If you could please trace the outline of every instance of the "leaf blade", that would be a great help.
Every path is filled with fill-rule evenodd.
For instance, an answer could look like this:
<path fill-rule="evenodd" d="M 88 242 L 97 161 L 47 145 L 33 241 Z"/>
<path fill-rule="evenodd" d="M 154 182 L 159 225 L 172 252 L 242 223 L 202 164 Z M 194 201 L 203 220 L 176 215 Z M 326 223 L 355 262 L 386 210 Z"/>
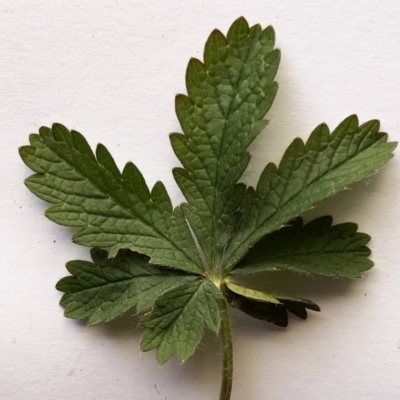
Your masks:
<path fill-rule="evenodd" d="M 263 236 L 280 228 L 286 223 L 309 209 L 314 204 L 346 188 L 346 186 L 367 177 L 391 159 L 397 143 L 388 143 L 386 134 L 379 132 L 379 122 L 374 120 L 370 121 L 359 126 L 357 117 L 353 115 L 344 120 L 330 135 L 327 125 L 323 124 L 316 128 L 305 145 L 300 139 L 295 139 L 286 151 L 278 168 L 272 162 L 264 169 L 256 189 L 248 188 L 242 207 L 243 215 L 238 227 L 237 232 L 228 246 L 224 259 L 224 269 L 230 269 L 245 255 L 249 248 Z"/>
<path fill-rule="evenodd" d="M 26 146 L 20 149 L 20 154 L 26 165 L 38 173 L 27 178 L 25 182 L 30 191 L 42 199 L 52 204 L 46 211 L 46 217 L 59 224 L 79 228 L 73 237 L 74 242 L 86 246 L 108 248 L 111 256 L 115 256 L 120 249 L 127 248 L 150 256 L 153 263 L 172 267 L 193 273 L 202 274 L 204 270 L 197 248 L 182 212 L 178 207 L 173 209 L 165 188 L 159 181 L 150 192 L 141 173 L 134 164 L 128 163 L 121 174 L 105 146 L 99 145 L 95 156 L 83 136 L 75 131 L 70 132 L 61 124 L 54 124 L 52 128 L 41 127 L 38 135 L 33 137 L 31 146 Z"/>
<path fill-rule="evenodd" d="M 64 292 L 60 304 L 66 309 L 64 314 L 67 318 L 80 319 L 88 319 L 89 326 L 108 321 L 118 317 L 127 311 L 135 307 L 138 313 L 151 307 L 154 303 L 158 296 L 170 289 L 196 279 L 197 277 L 182 273 L 177 270 L 165 269 L 149 264 L 147 258 L 139 254 L 128 251 L 122 251 L 113 259 L 109 259 L 106 251 L 95 248 L 92 252 L 93 262 L 75 260 L 67 263 L 67 268 L 71 275 L 61 279 L 56 286 L 57 290 Z"/>
<path fill-rule="evenodd" d="M 254 300 L 276 304 L 280 303 L 278 299 L 272 295 L 268 293 L 255 289 L 234 283 L 232 280 L 228 279 L 225 283 L 229 290 L 237 294 Z"/>
<path fill-rule="evenodd" d="M 226 279 L 224 283 L 223 290 L 228 303 L 233 307 L 239 309 L 250 316 L 257 319 L 272 323 L 281 327 L 286 327 L 288 324 L 288 311 L 302 319 L 307 319 L 307 309 L 319 312 L 320 310 L 319 306 L 313 302 L 309 300 L 281 294 L 267 292 L 249 287 L 247 285 L 239 284 L 230 279 Z"/>
<path fill-rule="evenodd" d="M 244 193 L 245 187 L 237 182 L 249 162 L 250 157 L 246 149 L 253 139 L 259 134 L 267 123 L 262 119 L 271 106 L 276 94 L 277 86 L 273 81 L 279 64 L 280 55 L 278 50 L 274 50 L 275 35 L 273 29 L 269 27 L 263 30 L 257 25 L 250 28 L 245 18 L 239 18 L 231 27 L 226 37 L 216 29 L 210 36 L 204 49 L 204 63 L 194 58 L 189 63 L 186 76 L 186 83 L 188 96 L 178 95 L 176 99 L 176 111 L 184 134 L 171 134 L 171 145 L 183 166 L 174 170 L 174 177 L 189 203 L 183 209 L 195 233 L 210 269 L 215 268 L 230 237 L 239 216 L 237 212 Z"/>
<path fill-rule="evenodd" d="M 192 355 L 201 339 L 204 327 L 208 327 L 217 333 L 220 325 L 220 318 L 216 299 L 222 298 L 221 294 L 214 284 L 209 280 L 196 279 L 198 281 L 191 282 L 169 290 L 157 300 L 153 310 L 142 318 L 141 325 L 148 329 L 142 337 L 140 344 L 142 350 L 147 351 L 157 348 L 157 358 L 160 364 L 165 363 L 175 352 L 181 360 L 185 360 Z"/>
<path fill-rule="evenodd" d="M 252 274 L 264 271 L 289 270 L 297 272 L 349 278 L 360 278 L 362 272 L 369 270 L 373 267 L 373 262 L 368 258 L 370 251 L 366 245 L 370 240 L 370 236 L 357 231 L 357 225 L 353 223 L 344 223 L 332 226 L 332 217 L 325 216 L 316 219 L 303 226 L 303 220 L 299 217 L 286 227 L 267 235 L 256 244 L 233 270 L 231 274 Z"/>

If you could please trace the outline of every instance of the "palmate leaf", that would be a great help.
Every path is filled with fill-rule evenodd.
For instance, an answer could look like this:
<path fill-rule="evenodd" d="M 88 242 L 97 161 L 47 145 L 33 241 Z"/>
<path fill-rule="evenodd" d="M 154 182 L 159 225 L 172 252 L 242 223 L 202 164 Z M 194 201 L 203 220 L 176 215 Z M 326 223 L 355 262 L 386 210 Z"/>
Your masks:
<path fill-rule="evenodd" d="M 53 205 L 46 210 L 46 217 L 61 225 L 79 227 L 72 239 L 77 243 L 86 246 L 108 248 L 111 256 L 115 256 L 120 249 L 129 249 L 150 256 L 153 263 L 172 267 L 193 273 L 202 274 L 204 270 L 194 241 L 180 208 L 173 209 L 170 199 L 163 184 L 158 181 L 150 192 L 139 170 L 131 163 L 127 164 L 121 174 L 111 155 L 103 145 L 98 145 L 95 156 L 83 136 L 75 131 L 71 131 L 59 124 L 54 124 L 52 128 L 40 127 L 39 134 L 30 135 L 31 146 L 20 147 L 20 154 L 26 165 L 37 173 L 26 179 L 26 186 L 37 196 Z"/>
<path fill-rule="evenodd" d="M 225 281 L 224 290 L 227 300 L 232 307 L 236 308 L 253 317 L 283 327 L 288 325 L 288 311 L 302 319 L 307 319 L 307 309 L 315 311 L 320 311 L 320 307 L 312 301 L 285 295 L 267 292 L 240 285 L 229 279 Z"/>
<path fill-rule="evenodd" d="M 162 268 L 149 264 L 146 256 L 126 250 L 120 251 L 115 258 L 109 259 L 106 251 L 94 248 L 91 252 L 93 262 L 76 260 L 67 263 L 67 269 L 72 275 L 61 279 L 57 284 L 57 289 L 65 293 L 62 298 L 60 303 L 65 309 L 65 317 L 79 319 L 88 319 L 88 323 L 92 325 L 108 321 L 117 317 L 135 306 L 138 313 L 152 307 L 157 297 L 168 290 L 196 280 L 196 276 L 183 273 L 178 270 Z"/>
<path fill-rule="evenodd" d="M 148 328 L 141 340 L 140 344 L 143 351 L 147 351 L 157 348 L 157 358 L 160 364 L 165 363 L 175 352 L 183 361 L 192 355 L 201 339 L 204 327 L 207 326 L 217 333 L 220 325 L 220 318 L 218 310 L 217 300 L 223 298 L 222 294 L 210 280 L 198 278 L 197 280 L 169 290 L 158 298 L 153 310 L 142 318 L 141 323 L 143 327 Z"/>
<path fill-rule="evenodd" d="M 210 269 L 217 268 L 220 258 L 239 216 L 237 211 L 243 197 L 245 186 L 237 182 L 249 162 L 250 156 L 246 149 L 252 141 L 266 125 L 266 121 L 262 119 L 271 106 L 277 91 L 277 84 L 273 80 L 278 68 L 280 57 L 279 51 L 274 49 L 275 35 L 271 26 L 263 30 L 258 24 L 250 28 L 245 18 L 239 18 L 231 27 L 226 37 L 218 30 L 213 31 L 206 44 L 204 52 L 204 64 L 196 59 L 191 59 L 187 68 L 186 81 L 188 96 L 180 95 L 176 97 L 176 112 L 185 135 L 171 134 L 171 142 L 175 152 L 184 167 L 175 169 L 173 175 L 189 203 L 183 209 L 196 235 Z"/>
<path fill-rule="evenodd" d="M 261 176 L 256 189 L 248 188 L 241 208 L 243 213 L 241 220 L 224 256 L 224 267 L 228 269 L 233 267 L 261 237 L 280 228 L 286 223 L 307 210 L 315 203 L 344 189 L 348 185 L 358 181 L 370 175 L 392 158 L 396 143 L 387 143 L 387 134 L 379 132 L 379 121 L 373 120 L 359 126 L 357 117 L 353 115 L 346 119 L 330 134 L 328 127 L 324 124 L 319 125 L 312 133 L 305 145 L 301 139 L 295 139 L 286 151 L 280 163 L 278 168 L 272 163 L 268 164 Z"/>
<path fill-rule="evenodd" d="M 264 170 L 255 189 L 237 183 L 251 159 L 246 149 L 267 124 L 263 118 L 271 106 L 277 91 L 275 80 L 281 53 L 274 48 L 275 36 L 272 28 L 250 27 L 244 18 L 239 18 L 231 27 L 226 37 L 216 29 L 210 36 L 204 49 L 204 63 L 193 58 L 189 63 L 186 75 L 187 95 L 176 96 L 176 112 L 184 134 L 171 134 L 171 144 L 183 167 L 174 169 L 174 177 L 188 202 L 174 209 L 164 186 L 158 181 L 150 191 L 136 166 L 129 162 L 121 173 L 106 148 L 98 144 L 95 155 L 82 135 L 59 124 L 41 128 L 38 135 L 30 135 L 31 144 L 20 149 L 22 160 L 37 173 L 26 180 L 27 187 L 36 195 L 51 204 L 45 215 L 58 224 L 79 228 L 72 238 L 76 243 L 97 248 L 92 251 L 93 262 L 71 261 L 66 265 L 71 275 L 60 280 L 56 288 L 65 293 L 60 301 L 68 318 L 87 319 L 90 325 L 108 321 L 133 308 L 141 314 L 141 325 L 147 329 L 141 340 L 141 350 L 146 351 L 156 349 L 158 361 L 164 364 L 175 352 L 183 361 L 193 353 L 206 327 L 221 333 L 223 348 L 223 379 L 221 399 L 230 397 L 232 380 L 232 346 L 227 303 L 256 318 L 282 326 L 288 325 L 288 311 L 305 320 L 308 310 L 319 311 L 319 307 L 311 301 L 281 294 L 263 292 L 238 283 L 240 276 L 264 271 L 287 270 L 353 278 L 372 267 L 367 246 L 369 236 L 358 232 L 355 224 L 347 223 L 333 226 L 331 217 L 319 218 L 304 226 L 300 216 L 314 204 L 373 173 L 390 159 L 396 144 L 387 142 L 386 134 L 379 132 L 379 123 L 375 119 L 359 126 L 357 116 L 350 116 L 331 133 L 325 124 L 318 126 L 304 145 L 301 139 L 295 139 L 285 153 L 278 167 L 271 163 Z"/>
<path fill-rule="evenodd" d="M 369 270 L 373 266 L 373 262 L 368 258 L 371 252 L 366 245 L 370 240 L 370 236 L 363 233 L 357 232 L 357 225 L 353 223 L 345 223 L 332 226 L 332 217 L 325 216 L 316 219 L 303 226 L 303 221 L 300 217 L 293 221 L 287 226 L 275 232 L 269 234 L 259 241 L 233 269 L 232 274 L 252 274 L 263 271 L 292 270 L 298 272 L 350 278 L 360 278 L 362 272 Z"/>

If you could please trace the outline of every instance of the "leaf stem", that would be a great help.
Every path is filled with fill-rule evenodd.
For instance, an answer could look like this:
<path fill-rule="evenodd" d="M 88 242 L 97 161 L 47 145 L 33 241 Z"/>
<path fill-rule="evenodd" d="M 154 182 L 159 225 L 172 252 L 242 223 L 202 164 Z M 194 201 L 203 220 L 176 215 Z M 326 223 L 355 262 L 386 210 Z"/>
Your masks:
<path fill-rule="evenodd" d="M 221 319 L 221 329 L 222 351 L 222 378 L 220 394 L 219 400 L 230 400 L 232 391 L 233 373 L 233 352 L 232 339 L 230 319 L 227 307 L 227 303 L 225 299 L 219 299 L 218 302 L 219 311 Z"/>

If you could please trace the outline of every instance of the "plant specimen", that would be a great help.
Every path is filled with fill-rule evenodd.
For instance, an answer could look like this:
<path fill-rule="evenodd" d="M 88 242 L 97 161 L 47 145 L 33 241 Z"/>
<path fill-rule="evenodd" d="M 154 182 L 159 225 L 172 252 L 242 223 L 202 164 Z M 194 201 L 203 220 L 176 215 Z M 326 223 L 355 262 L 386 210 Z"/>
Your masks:
<path fill-rule="evenodd" d="M 268 123 L 263 118 L 273 103 L 278 87 L 275 80 L 281 53 L 274 48 L 275 36 L 272 27 L 249 26 L 243 17 L 233 23 L 226 37 L 218 30 L 213 31 L 206 43 L 203 62 L 191 58 L 186 73 L 187 95 L 176 96 L 176 111 L 183 133 L 170 134 L 171 145 L 182 166 L 173 170 L 174 177 L 188 202 L 174 208 L 163 184 L 158 181 L 151 190 L 136 166 L 129 161 L 121 173 L 105 146 L 99 144 L 94 154 L 82 135 L 59 124 L 40 128 L 39 133 L 30 135 L 30 145 L 19 148 L 22 159 L 35 173 L 24 181 L 30 191 L 52 205 L 46 211 L 47 218 L 59 224 L 78 228 L 72 238 L 75 243 L 90 247 L 93 262 L 71 261 L 66 264 L 70 275 L 57 282 L 57 289 L 65 293 L 60 301 L 68 318 L 86 319 L 90 325 L 110 321 L 133 308 L 140 314 L 141 326 L 146 330 L 139 343 L 143 352 L 155 349 L 159 364 L 165 363 L 175 352 L 183 361 L 193 354 L 207 326 L 222 338 L 223 368 L 220 400 L 231 398 L 233 367 L 231 329 L 227 306 L 238 308 L 250 316 L 281 326 L 288 324 L 288 311 L 305 320 L 308 310 L 319 311 L 319 307 L 311 301 L 277 293 L 268 293 L 245 285 L 242 277 L 266 271 L 286 270 L 354 279 L 373 266 L 367 244 L 371 237 L 358 231 L 355 223 L 333 225 L 331 216 L 320 217 L 304 225 L 301 215 L 315 204 L 373 173 L 391 158 L 396 144 L 387 142 L 387 135 L 379 131 L 379 121 L 371 120 L 360 125 L 355 115 L 348 117 L 331 133 L 325 123 L 316 127 L 305 144 L 299 137 L 290 144 L 278 166 L 270 162 L 264 169 L 255 188 L 237 182 L 251 160 L 247 148 Z"/>

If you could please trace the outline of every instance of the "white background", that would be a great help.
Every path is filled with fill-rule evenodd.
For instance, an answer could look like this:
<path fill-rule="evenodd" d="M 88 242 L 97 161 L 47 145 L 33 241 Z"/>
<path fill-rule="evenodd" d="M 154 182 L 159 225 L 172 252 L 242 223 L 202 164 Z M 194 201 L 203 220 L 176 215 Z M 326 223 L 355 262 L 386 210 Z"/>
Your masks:
<path fill-rule="evenodd" d="M 88 250 L 70 243 L 72 230 L 53 224 L 42 215 L 46 205 L 27 191 L 21 181 L 31 173 L 18 157 L 17 146 L 27 144 L 28 134 L 56 121 L 85 134 L 91 144 L 105 143 L 120 165 L 132 159 L 152 186 L 158 178 L 164 181 L 176 205 L 182 198 L 170 172 L 178 163 L 169 145 L 168 133 L 180 130 L 174 111 L 174 94 L 185 91 L 184 74 L 190 56 L 202 58 L 202 48 L 209 33 L 217 26 L 224 34 L 234 19 L 243 14 L 250 23 L 273 24 L 277 33 L 277 44 L 283 51 L 278 79 L 281 87 L 268 117 L 271 123 L 251 148 L 253 159 L 244 179 L 254 184 L 267 161 L 277 161 L 294 136 L 306 137 L 323 120 L 332 128 L 348 115 L 356 112 L 362 122 L 377 117 L 392 139 L 400 140 L 400 1 L 337 0 L 333 1 L 142 1 L 45 1 L 0 1 L 0 168 L 1 178 L 0 381 L 0 400 L 32 400 L 94 399 L 99 400 L 197 400 L 218 399 L 220 367 L 219 340 L 207 332 L 197 353 L 183 365 L 176 358 L 159 368 L 153 352 L 140 354 L 138 344 L 142 332 L 135 317 L 125 316 L 108 324 L 90 328 L 79 322 L 63 318 L 54 284 L 66 274 L 65 261 L 88 258 Z M 378 174 L 316 207 L 311 216 L 333 213 L 336 222 L 354 221 L 373 237 L 371 246 L 376 267 L 361 280 L 353 281 L 288 277 L 284 284 L 294 293 L 314 299 L 322 307 L 322 313 L 313 313 L 306 322 L 293 317 L 286 331 L 233 312 L 235 361 L 234 400 L 340 400 L 344 399 L 393 400 L 400 398 L 400 212 L 399 159 L 394 159 Z"/>

